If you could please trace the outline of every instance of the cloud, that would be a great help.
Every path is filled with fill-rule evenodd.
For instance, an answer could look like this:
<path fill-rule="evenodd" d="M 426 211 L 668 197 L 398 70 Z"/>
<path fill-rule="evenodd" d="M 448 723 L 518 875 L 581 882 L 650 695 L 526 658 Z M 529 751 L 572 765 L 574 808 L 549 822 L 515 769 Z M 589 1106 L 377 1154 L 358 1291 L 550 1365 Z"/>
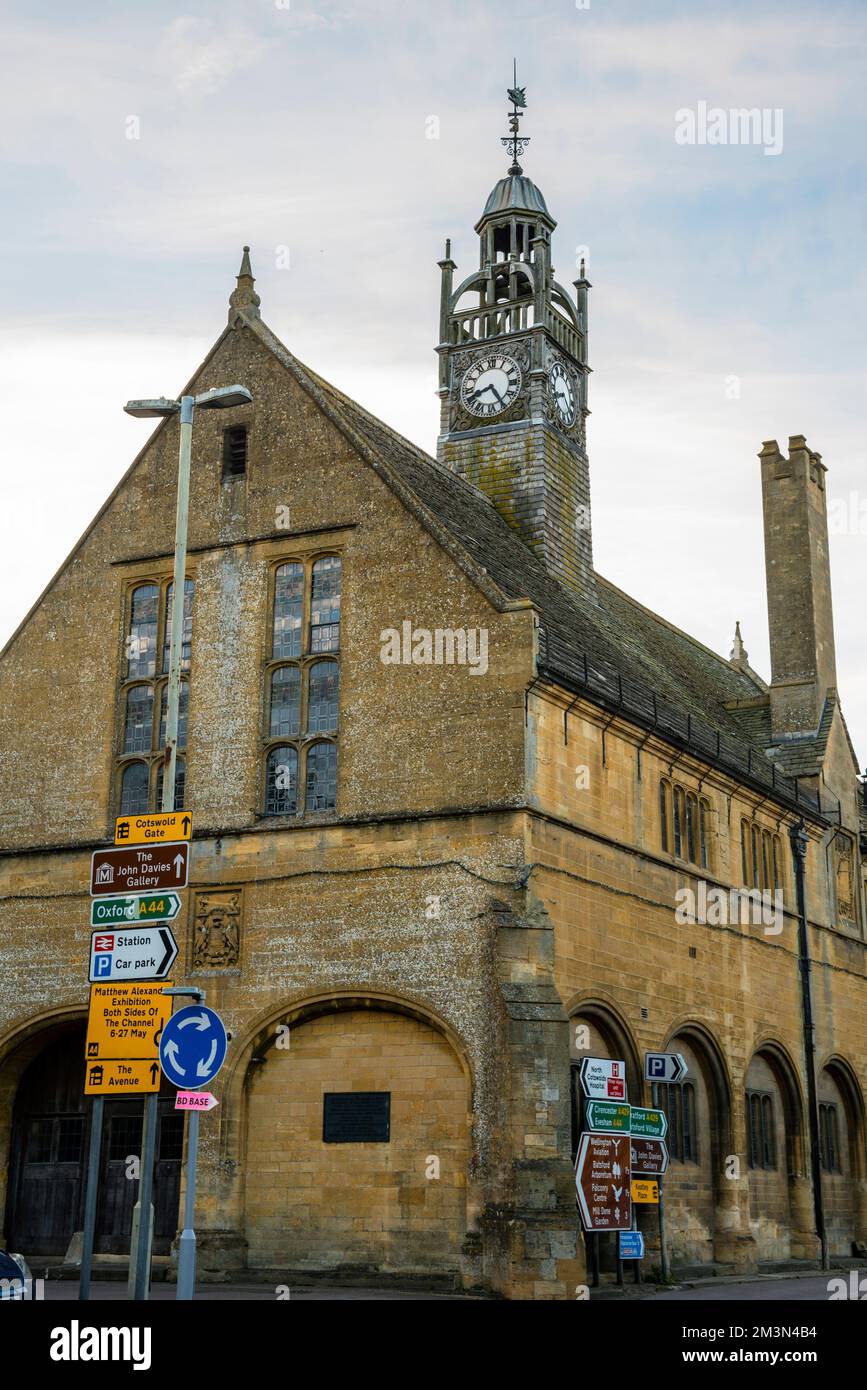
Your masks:
<path fill-rule="evenodd" d="M 177 91 L 184 97 L 214 94 L 235 74 L 255 65 L 264 50 L 265 44 L 249 30 L 237 25 L 218 29 L 214 21 L 206 22 L 192 16 L 180 16 L 168 25 L 161 46 L 160 64 L 169 75 Z"/>

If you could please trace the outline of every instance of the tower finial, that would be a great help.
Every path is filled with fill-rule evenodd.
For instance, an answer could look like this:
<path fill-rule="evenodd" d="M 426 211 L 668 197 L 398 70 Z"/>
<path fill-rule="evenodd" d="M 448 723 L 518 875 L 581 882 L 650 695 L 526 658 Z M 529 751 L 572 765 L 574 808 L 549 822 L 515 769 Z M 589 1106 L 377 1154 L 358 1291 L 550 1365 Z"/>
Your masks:
<path fill-rule="evenodd" d="M 746 662 L 748 658 L 748 654 L 744 646 L 741 633 L 739 620 L 736 624 L 733 646 L 731 651 L 729 660 L 733 663 L 738 662 Z"/>
<path fill-rule="evenodd" d="M 259 318 L 260 297 L 254 290 L 255 279 L 252 273 L 250 258 L 250 246 L 244 245 L 242 259 L 236 282 L 236 288 L 230 296 L 229 324 L 234 324 L 239 317 Z"/>
<path fill-rule="evenodd" d="M 511 151 L 512 163 L 508 171 L 510 175 L 520 175 L 524 172 L 517 159 L 524 152 L 531 138 L 519 136 L 520 122 L 526 109 L 526 89 L 517 87 L 517 63 L 513 59 L 513 87 L 508 90 L 508 96 L 512 104 L 512 111 L 508 113 L 509 127 L 511 134 L 507 137 L 501 137 L 501 143 Z"/>

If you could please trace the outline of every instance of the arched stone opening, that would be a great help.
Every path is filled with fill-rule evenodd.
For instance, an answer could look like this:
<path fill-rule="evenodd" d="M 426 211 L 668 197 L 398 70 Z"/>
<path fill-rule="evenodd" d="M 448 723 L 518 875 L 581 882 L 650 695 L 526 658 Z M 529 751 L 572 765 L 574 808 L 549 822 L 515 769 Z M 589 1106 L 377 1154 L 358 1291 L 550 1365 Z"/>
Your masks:
<path fill-rule="evenodd" d="M 233 1094 L 241 1081 L 243 1197 L 243 1222 L 249 1267 L 273 1272 L 314 1271 L 459 1275 L 461 1246 L 467 1230 L 466 1184 L 470 1149 L 471 1086 L 466 1059 L 455 1048 L 446 1026 L 413 1001 L 348 993 L 300 1001 L 259 1027 L 245 1051 L 246 1069 L 232 1078 Z"/>
<path fill-rule="evenodd" d="M 684 1270 L 705 1269 L 715 1264 L 743 1266 L 752 1262 L 752 1241 L 741 1229 L 739 1162 L 733 1141 L 731 1084 L 721 1048 L 711 1031 L 700 1023 L 688 1020 L 678 1024 L 662 1050 L 682 1053 L 689 1069 L 679 1085 L 656 1087 L 656 1103 L 667 1113 L 670 1165 L 664 1181 L 667 1231 L 671 1266 Z"/>
<path fill-rule="evenodd" d="M 3 1241 L 31 1258 L 62 1259 L 75 1233 L 82 1230 L 86 1176 L 90 1142 L 90 1103 L 84 1094 L 85 1018 L 78 1008 L 28 1021 L 0 1050 L 0 1150 L 5 1158 L 0 1167 L 7 1180 L 0 1210 L 4 1212 Z M 132 1209 L 138 1193 L 137 1169 L 129 1160 L 140 1157 L 143 1098 L 106 1098 L 101 1153 L 95 1237 L 96 1254 L 128 1254 Z M 154 1189 L 155 1219 L 154 1254 L 166 1256 L 176 1232 L 184 1118 L 173 1111 L 173 1088 L 167 1088 L 159 1104 Z"/>
<path fill-rule="evenodd" d="M 749 1222 L 755 1244 L 757 1262 L 815 1258 L 818 1251 L 804 1122 L 804 1103 L 796 1067 L 784 1046 L 771 1038 L 758 1044 L 745 1072 L 743 1101 L 745 1161 L 749 1192 Z"/>
<path fill-rule="evenodd" d="M 867 1240 L 867 1154 L 865 1150 L 865 1120 L 863 1096 L 853 1068 L 843 1057 L 834 1054 L 825 1061 L 817 1076 L 821 1173 L 827 1242 L 830 1255 L 850 1257 L 860 1251 Z"/>

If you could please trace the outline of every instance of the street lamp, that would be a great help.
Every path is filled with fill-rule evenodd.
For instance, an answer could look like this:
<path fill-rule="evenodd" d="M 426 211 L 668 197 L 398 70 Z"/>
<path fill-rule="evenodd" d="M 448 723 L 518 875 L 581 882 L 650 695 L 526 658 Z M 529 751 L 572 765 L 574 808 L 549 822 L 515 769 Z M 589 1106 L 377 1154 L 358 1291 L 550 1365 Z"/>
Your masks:
<path fill-rule="evenodd" d="M 137 418 L 165 417 L 180 414 L 180 433 L 172 612 L 161 811 L 174 811 L 185 585 L 192 429 L 195 409 L 231 409 L 252 403 L 252 394 L 243 386 L 235 384 L 209 390 L 197 396 L 185 395 L 178 400 L 161 398 L 128 401 L 124 408 L 125 412 Z M 133 1221 L 133 1239 L 130 1257 L 130 1283 L 133 1299 L 147 1299 L 149 1290 L 153 1214 L 151 1206 L 157 1118 L 157 1094 L 149 1094 L 146 1101 L 143 1134 L 141 1173 L 138 1200 L 138 1221 Z M 193 1295 L 195 1276 L 195 1238 L 190 1228 L 189 1239 L 182 1247 L 184 1258 L 184 1280 L 179 1279 L 178 1296 L 189 1298 Z M 189 1195 L 186 1226 L 192 1228 L 198 1122 L 198 1115 L 194 1112 L 189 1136 L 188 1169 Z"/>
<path fill-rule="evenodd" d="M 180 682 L 185 582 L 191 447 L 194 410 L 231 409 L 252 403 L 252 394 L 243 386 L 236 384 L 209 390 L 197 396 L 184 395 L 180 400 L 161 398 L 128 401 L 124 408 L 124 412 L 137 418 L 167 417 L 176 414 L 180 414 L 180 435 L 172 615 L 166 719 L 166 732 L 161 811 L 168 812 L 174 811 L 180 694 Z"/>

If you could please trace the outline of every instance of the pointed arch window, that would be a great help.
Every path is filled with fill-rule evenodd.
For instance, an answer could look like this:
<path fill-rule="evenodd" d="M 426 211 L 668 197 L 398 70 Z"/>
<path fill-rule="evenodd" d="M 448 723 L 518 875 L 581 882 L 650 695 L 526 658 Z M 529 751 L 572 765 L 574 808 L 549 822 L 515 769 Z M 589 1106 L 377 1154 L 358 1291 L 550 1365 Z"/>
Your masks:
<path fill-rule="evenodd" d="M 304 595 L 304 568 L 301 564 L 291 563 L 280 566 L 276 571 L 273 613 L 273 632 L 272 655 L 274 659 L 286 659 L 301 656 Z"/>
<path fill-rule="evenodd" d="M 185 794 L 185 761 L 181 756 L 176 756 L 174 811 L 184 810 Z M 156 782 L 156 796 L 155 805 L 158 810 L 162 808 L 162 798 L 164 779 L 164 763 L 159 763 Z"/>
<path fill-rule="evenodd" d="M 301 669 L 297 666 L 282 666 L 272 672 L 269 731 L 270 736 L 282 738 L 297 736 L 300 731 L 301 703 Z"/>
<path fill-rule="evenodd" d="M 307 729 L 309 733 L 331 733 L 337 730 L 339 695 L 339 668 L 336 660 L 314 662 L 309 669 L 309 687 Z"/>
<path fill-rule="evenodd" d="M 679 1084 L 662 1084 L 658 1086 L 659 1106 L 666 1113 L 668 1120 L 667 1143 L 671 1159 L 680 1162 L 698 1162 L 698 1148 L 696 1122 L 696 1091 L 692 1081 Z"/>
<path fill-rule="evenodd" d="M 783 890 L 783 849 L 780 835 L 742 817 L 741 824 L 742 881 L 748 889 L 758 889 L 764 892 Z"/>
<path fill-rule="evenodd" d="M 826 1172 L 835 1173 L 841 1173 L 837 1107 L 834 1103 L 822 1102 L 819 1106 L 820 1167 Z"/>
<path fill-rule="evenodd" d="M 189 683 L 183 679 L 180 686 L 179 713 L 177 744 L 179 749 L 186 748 L 189 699 Z M 160 724 L 158 742 L 158 749 L 162 750 L 165 745 L 167 722 L 168 682 L 161 684 L 161 703 Z"/>
<path fill-rule="evenodd" d="M 665 779 L 661 779 L 659 787 L 659 811 L 661 835 L 661 850 L 666 853 L 670 852 L 670 840 L 669 825 L 671 817 L 671 784 Z"/>
<path fill-rule="evenodd" d="M 710 868 L 712 840 L 711 804 L 706 798 L 666 778 L 660 778 L 659 792 L 660 844 L 663 852 L 703 868 Z"/>
<path fill-rule="evenodd" d="M 753 1091 L 747 1091 L 746 1096 L 749 1164 L 750 1168 L 774 1170 L 777 1166 L 776 1157 L 775 1128 L 773 1097 L 768 1093 Z"/>
<path fill-rule="evenodd" d="M 150 752 L 153 738 L 153 687 L 148 684 L 138 684 L 130 687 L 127 692 L 123 748 L 123 754 Z"/>
<path fill-rule="evenodd" d="M 327 556 L 316 561 L 313 566 L 310 629 L 310 649 L 313 653 L 337 651 L 339 647 L 339 634 L 341 607 L 341 562 L 338 556 Z"/>
<path fill-rule="evenodd" d="M 194 580 L 186 579 L 185 583 L 184 606 L 182 629 L 182 642 L 181 671 L 188 671 L 190 666 L 192 638 L 192 607 L 194 592 Z M 162 669 L 165 674 L 169 671 L 169 667 L 174 585 L 169 582 L 166 591 L 163 655 L 163 664 Z"/>
<path fill-rule="evenodd" d="M 120 815 L 131 815 L 147 813 L 149 807 L 149 765 L 142 761 L 133 761 L 124 766 L 121 776 Z"/>
<path fill-rule="evenodd" d="M 275 566 L 270 610 L 271 658 L 265 668 L 264 709 L 264 814 L 269 815 L 320 813 L 336 810 L 340 676 L 339 661 L 339 631 L 341 607 L 342 567 L 340 556 L 327 555 L 305 560 L 286 560 Z"/>
<path fill-rule="evenodd" d="M 266 810 L 268 814 L 275 815 L 295 814 L 297 810 L 297 784 L 298 752 L 292 745 L 274 747 L 268 754 L 266 784 Z"/>
<path fill-rule="evenodd" d="M 337 748 L 332 742 L 316 742 L 308 749 L 306 764 L 306 807 L 308 811 L 319 812 L 333 810 L 336 804 Z"/>
<path fill-rule="evenodd" d="M 159 587 L 154 584 L 145 584 L 135 588 L 131 594 L 129 626 L 126 641 L 127 668 L 126 675 L 128 679 L 154 676 L 156 669 L 156 652 L 160 599 Z"/>
<path fill-rule="evenodd" d="M 117 759 L 115 776 L 114 799 L 118 814 L 142 814 L 161 809 L 162 767 L 166 733 L 167 687 L 174 586 L 170 575 L 160 580 L 133 584 L 127 592 L 124 654 L 118 703 Z M 192 654 L 194 579 L 185 580 L 181 662 L 183 671 L 189 672 Z M 189 704 L 189 679 L 181 680 L 178 737 L 178 749 L 186 748 Z M 184 769 L 179 759 L 179 783 L 175 795 L 183 804 Z M 129 762 L 129 754 L 139 755 L 134 763 Z M 163 656 L 158 665 L 157 653 Z"/>

